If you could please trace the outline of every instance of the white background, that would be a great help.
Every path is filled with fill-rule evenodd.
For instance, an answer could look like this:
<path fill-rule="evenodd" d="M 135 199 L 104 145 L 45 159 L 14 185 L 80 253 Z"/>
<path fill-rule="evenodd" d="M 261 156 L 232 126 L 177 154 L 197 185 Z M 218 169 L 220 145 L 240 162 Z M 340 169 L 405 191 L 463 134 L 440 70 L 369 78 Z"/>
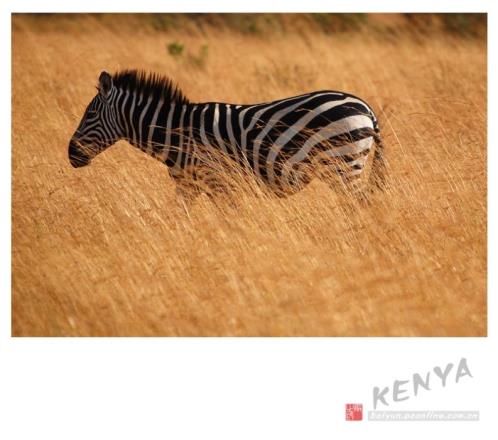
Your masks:
<path fill-rule="evenodd" d="M 326 12 L 489 12 L 489 18 L 489 232 L 489 338 L 51 338 L 10 338 L 10 268 L 11 115 L 10 12 L 148 11 L 153 12 L 186 11 L 268 11 L 268 1 L 239 2 L 184 1 L 168 4 L 157 1 L 54 1 L 1 1 L 1 99 L 0 189 L 1 200 L 0 407 L 0 439 L 245 439 L 422 438 L 492 438 L 496 406 L 496 315 L 494 295 L 497 286 L 496 221 L 496 115 L 496 7 L 493 1 L 378 1 L 304 2 L 286 2 L 281 8 L 272 3 L 270 11 L 291 12 L 317 11 Z M 363 403 L 365 412 L 372 408 L 372 388 L 392 385 L 394 380 L 410 380 L 414 372 L 423 376 L 435 366 L 445 367 L 448 362 L 455 364 L 444 389 L 435 373 L 431 374 L 431 391 L 421 390 L 416 398 L 408 391 L 409 400 L 393 405 L 390 409 L 480 410 L 480 422 L 344 422 L 344 403 Z M 455 368 L 462 356 L 466 358 L 473 378 L 465 377 L 455 384 Z"/>

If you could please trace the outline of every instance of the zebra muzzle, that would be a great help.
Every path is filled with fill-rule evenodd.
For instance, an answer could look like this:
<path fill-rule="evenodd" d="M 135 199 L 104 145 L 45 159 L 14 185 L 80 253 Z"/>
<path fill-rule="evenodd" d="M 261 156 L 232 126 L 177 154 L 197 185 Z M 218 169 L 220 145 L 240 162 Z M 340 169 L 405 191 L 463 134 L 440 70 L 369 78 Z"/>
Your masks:
<path fill-rule="evenodd" d="M 85 166 L 90 163 L 91 159 L 87 154 L 82 151 L 80 147 L 74 142 L 70 142 L 69 146 L 68 151 L 69 160 L 72 166 L 76 168 Z"/>

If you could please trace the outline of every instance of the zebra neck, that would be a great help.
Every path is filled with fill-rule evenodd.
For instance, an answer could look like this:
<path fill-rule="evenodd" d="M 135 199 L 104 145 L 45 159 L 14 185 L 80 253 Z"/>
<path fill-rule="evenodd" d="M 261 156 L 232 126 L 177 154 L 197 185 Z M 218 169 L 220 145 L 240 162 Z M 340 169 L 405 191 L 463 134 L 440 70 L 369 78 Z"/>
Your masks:
<path fill-rule="evenodd" d="M 166 162 L 170 153 L 187 148 L 191 138 L 193 109 L 194 105 L 190 104 L 176 103 L 166 103 L 164 99 L 151 96 L 146 99 L 142 99 L 139 103 L 131 108 L 129 118 L 127 138 L 131 144 L 151 156 L 164 162 Z"/>
<path fill-rule="evenodd" d="M 226 146 L 238 144 L 232 130 L 227 130 L 227 120 L 236 115 L 237 106 L 221 103 L 186 104 L 180 103 L 166 103 L 159 99 L 143 100 L 135 110 L 136 114 L 131 116 L 137 128 L 130 133 L 130 142 L 138 148 L 169 166 L 175 168 L 186 168 L 192 161 L 192 153 L 197 146 L 201 146 L 218 149 L 227 152 Z"/>

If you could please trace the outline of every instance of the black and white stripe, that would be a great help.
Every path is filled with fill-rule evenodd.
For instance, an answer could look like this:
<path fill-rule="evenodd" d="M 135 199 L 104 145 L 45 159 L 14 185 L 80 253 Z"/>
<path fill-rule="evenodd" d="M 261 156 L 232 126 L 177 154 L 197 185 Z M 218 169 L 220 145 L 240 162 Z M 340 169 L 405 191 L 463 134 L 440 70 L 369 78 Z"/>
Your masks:
<path fill-rule="evenodd" d="M 179 179 L 189 175 L 195 178 L 195 171 L 201 164 L 200 151 L 219 151 L 241 166 L 247 167 L 271 188 L 278 192 L 299 189 L 313 177 L 313 171 L 319 164 L 327 165 L 341 176 L 346 186 L 359 180 L 372 147 L 376 144 L 372 170 L 378 185 L 382 187 L 384 166 L 381 141 L 376 117 L 371 109 L 364 101 L 350 94 L 332 91 L 318 91 L 276 101 L 251 105 L 238 105 L 213 102 L 193 104 L 166 78 L 135 71 L 123 71 L 112 76 L 103 71 L 99 80 L 99 92 L 89 105 L 69 145 L 69 157 L 72 165 L 76 167 L 87 165 L 95 156 L 120 139 L 124 139 L 167 165 L 172 176 Z"/>

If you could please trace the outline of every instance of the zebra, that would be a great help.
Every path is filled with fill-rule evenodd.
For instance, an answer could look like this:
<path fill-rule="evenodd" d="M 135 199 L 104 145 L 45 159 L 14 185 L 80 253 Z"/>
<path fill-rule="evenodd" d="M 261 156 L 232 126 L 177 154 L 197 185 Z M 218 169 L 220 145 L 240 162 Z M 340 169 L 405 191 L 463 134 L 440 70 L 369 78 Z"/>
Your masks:
<path fill-rule="evenodd" d="M 201 181 L 210 173 L 203 173 L 209 166 L 200 152 L 217 152 L 241 169 L 248 170 L 273 193 L 283 197 L 303 189 L 318 174 L 317 169 L 325 169 L 338 176 L 341 186 L 363 197 L 365 185 L 361 178 L 370 152 L 375 144 L 369 188 L 384 188 L 386 166 L 377 118 L 367 103 L 352 94 L 329 90 L 317 91 L 274 101 L 247 105 L 230 104 L 217 102 L 191 103 L 177 86 L 167 76 L 135 70 L 124 70 L 111 75 L 105 71 L 100 74 L 97 93 L 88 106 L 77 129 L 70 140 L 68 150 L 69 161 L 74 168 L 89 165 L 93 158 L 118 141 L 123 139 L 166 165 L 175 182 L 178 196 L 193 198 L 207 188 L 201 188 Z"/>

